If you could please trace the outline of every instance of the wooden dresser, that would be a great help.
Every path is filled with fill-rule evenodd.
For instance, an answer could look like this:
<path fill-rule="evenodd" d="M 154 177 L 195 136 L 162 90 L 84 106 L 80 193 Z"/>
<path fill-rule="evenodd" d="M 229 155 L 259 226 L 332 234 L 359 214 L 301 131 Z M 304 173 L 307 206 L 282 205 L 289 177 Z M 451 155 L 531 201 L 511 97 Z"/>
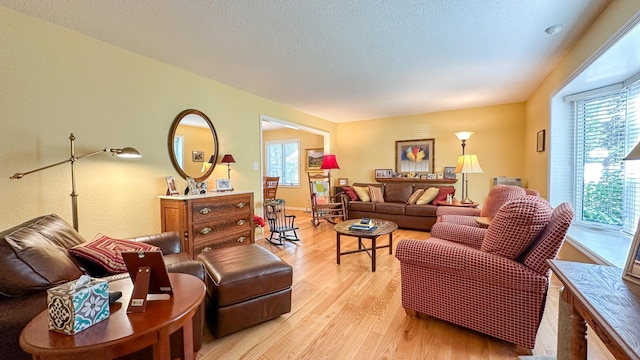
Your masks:
<path fill-rule="evenodd" d="M 207 251 L 215 248 L 253 243 L 255 242 L 254 236 L 253 215 L 254 206 L 253 193 L 248 191 L 235 191 L 220 193 L 211 193 L 204 195 L 160 196 L 161 214 L 161 223 L 162 231 L 176 231 L 181 235 L 184 251 L 188 253 L 195 259 L 200 252 Z"/>

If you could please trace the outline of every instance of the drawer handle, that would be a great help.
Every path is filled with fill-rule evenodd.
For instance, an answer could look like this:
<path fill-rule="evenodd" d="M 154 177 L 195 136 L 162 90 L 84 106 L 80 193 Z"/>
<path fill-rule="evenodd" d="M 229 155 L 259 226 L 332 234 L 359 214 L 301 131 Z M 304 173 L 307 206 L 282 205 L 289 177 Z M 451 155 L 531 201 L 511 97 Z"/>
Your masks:
<path fill-rule="evenodd" d="M 245 224 L 245 220 L 241 219 L 242 220 L 237 221 L 237 225 L 240 226 Z"/>
<path fill-rule="evenodd" d="M 203 228 L 200 232 L 200 233 L 205 235 L 210 233 L 212 230 L 211 228 L 207 227 Z"/>
<path fill-rule="evenodd" d="M 246 237 L 243 236 L 239 238 L 238 237 L 237 242 L 243 243 L 241 242 L 244 242 L 246 239 Z"/>
<path fill-rule="evenodd" d="M 237 208 L 241 208 L 240 209 L 245 207 L 247 205 L 243 202 L 241 202 L 237 204 Z"/>
<path fill-rule="evenodd" d="M 211 209 L 206 207 L 204 208 L 203 208 L 199 211 L 201 214 L 205 215 L 211 212 Z"/>
<path fill-rule="evenodd" d="M 211 251 L 212 250 L 211 247 L 208 246 L 204 248 L 200 251 L 202 253 Z"/>

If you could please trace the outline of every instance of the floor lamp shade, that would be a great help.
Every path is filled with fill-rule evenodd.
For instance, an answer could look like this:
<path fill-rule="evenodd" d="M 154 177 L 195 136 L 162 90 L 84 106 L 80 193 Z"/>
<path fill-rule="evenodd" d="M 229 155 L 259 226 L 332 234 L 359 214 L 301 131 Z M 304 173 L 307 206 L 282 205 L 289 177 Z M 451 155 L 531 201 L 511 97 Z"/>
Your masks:
<path fill-rule="evenodd" d="M 474 173 L 483 173 L 483 170 L 480 165 L 476 154 L 468 154 L 459 156 L 455 171 L 457 173 L 467 174 Z M 463 203 L 472 203 L 473 201 L 469 198 L 468 193 L 468 176 L 463 183 L 463 192 L 467 196 L 463 199 Z"/>

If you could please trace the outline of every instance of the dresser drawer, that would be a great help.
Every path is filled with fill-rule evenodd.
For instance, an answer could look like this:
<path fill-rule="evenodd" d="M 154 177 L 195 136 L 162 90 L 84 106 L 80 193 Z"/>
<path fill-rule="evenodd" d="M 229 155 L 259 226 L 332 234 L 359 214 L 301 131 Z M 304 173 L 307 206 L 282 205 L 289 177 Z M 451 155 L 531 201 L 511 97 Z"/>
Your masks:
<path fill-rule="evenodd" d="M 194 251 L 194 258 L 197 258 L 197 255 L 202 252 L 210 251 L 214 249 L 231 246 L 237 246 L 241 245 L 250 244 L 251 235 L 251 231 L 249 230 L 238 233 L 229 234 L 225 236 L 218 236 L 209 240 L 209 242 L 205 241 L 196 244 Z"/>
<path fill-rule="evenodd" d="M 234 213 L 228 214 L 224 217 L 213 217 L 193 224 L 192 233 L 191 237 L 195 243 L 206 241 L 207 238 L 214 237 L 218 237 L 222 234 L 227 233 L 251 230 L 252 222 L 250 218 L 251 214 L 246 212 L 240 213 Z"/>
<path fill-rule="evenodd" d="M 194 223 L 214 217 L 225 217 L 230 216 L 234 213 L 241 213 L 250 214 L 252 211 L 251 194 L 240 194 L 222 197 L 212 198 L 205 198 L 194 200 L 192 204 L 192 220 Z"/>

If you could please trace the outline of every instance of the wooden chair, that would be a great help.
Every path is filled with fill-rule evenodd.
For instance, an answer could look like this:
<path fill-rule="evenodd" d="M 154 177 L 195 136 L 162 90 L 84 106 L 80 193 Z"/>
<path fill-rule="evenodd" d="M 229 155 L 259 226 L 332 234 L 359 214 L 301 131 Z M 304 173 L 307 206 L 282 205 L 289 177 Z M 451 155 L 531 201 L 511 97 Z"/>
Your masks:
<path fill-rule="evenodd" d="M 275 177 L 263 176 L 263 200 L 271 199 L 275 199 L 276 197 L 277 190 L 279 183 L 279 177 Z"/>
<path fill-rule="evenodd" d="M 299 239 L 296 230 L 300 229 L 294 224 L 296 215 L 286 215 L 286 202 L 282 199 L 269 199 L 264 201 L 264 209 L 265 217 L 269 226 L 270 232 L 270 237 L 266 240 L 276 245 L 282 245 L 284 244 L 283 240 L 294 241 L 299 241 Z"/>
<path fill-rule="evenodd" d="M 346 220 L 346 201 L 344 198 L 342 193 L 332 197 L 330 193 L 330 175 L 326 175 L 321 173 L 313 174 L 308 173 L 310 189 L 311 201 L 312 220 L 311 221 L 314 226 L 318 226 L 323 219 L 335 225 L 335 219 Z"/>

